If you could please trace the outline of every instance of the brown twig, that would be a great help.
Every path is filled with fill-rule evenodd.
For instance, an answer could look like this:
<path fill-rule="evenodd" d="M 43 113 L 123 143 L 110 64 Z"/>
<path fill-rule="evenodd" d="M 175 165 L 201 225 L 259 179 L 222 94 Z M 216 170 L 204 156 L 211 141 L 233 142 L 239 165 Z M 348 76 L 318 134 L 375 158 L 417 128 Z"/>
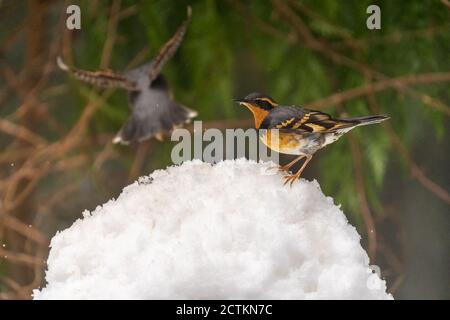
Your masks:
<path fill-rule="evenodd" d="M 355 180 L 355 187 L 357 191 L 357 195 L 359 203 L 359 208 L 363 218 L 364 223 L 366 228 L 366 232 L 368 239 L 368 252 L 370 259 L 371 263 L 374 263 L 376 257 L 377 247 L 377 235 L 374 221 L 367 198 L 364 183 L 363 167 L 362 162 L 362 157 L 360 147 L 357 141 L 354 136 L 350 132 L 349 137 L 350 147 L 353 160 Z"/>
<path fill-rule="evenodd" d="M 45 264 L 44 263 L 43 260 L 38 258 L 35 256 L 30 255 L 23 253 L 19 253 L 6 250 L 0 247 L 0 259 L 8 259 L 8 261 L 15 263 L 29 265 L 37 265 L 41 266 Z"/>
<path fill-rule="evenodd" d="M 19 139 L 27 142 L 38 147 L 46 144 L 45 139 L 36 134 L 25 127 L 15 124 L 5 119 L 0 119 L 0 130 L 6 133 Z"/>
<path fill-rule="evenodd" d="M 436 72 L 438 73 L 429 73 L 409 75 L 401 77 L 388 79 L 366 84 L 360 87 L 354 88 L 341 92 L 333 94 L 325 98 L 321 99 L 307 105 L 316 108 L 323 108 L 331 106 L 371 93 L 379 92 L 388 89 L 401 87 L 407 85 L 427 84 L 450 81 L 450 72 L 446 73 Z M 450 108 L 440 105 L 434 105 L 433 107 L 437 110 L 441 111 L 450 116 Z"/>
<path fill-rule="evenodd" d="M 449 30 L 450 24 L 447 23 L 442 25 L 427 27 L 422 29 L 414 30 L 401 31 L 396 31 L 390 34 L 384 35 L 376 35 L 369 38 L 359 38 L 361 39 L 353 38 L 352 41 L 352 46 L 350 46 L 344 41 L 337 41 L 330 44 L 333 48 L 338 49 L 344 46 L 359 49 L 375 45 L 392 45 L 392 43 L 398 43 L 403 40 L 412 39 L 419 37 L 427 37 L 429 38 L 436 35 Z"/>
<path fill-rule="evenodd" d="M 450 1 L 448 0 L 441 0 L 441 1 L 446 7 L 450 9 Z"/>
<path fill-rule="evenodd" d="M 317 21 L 319 21 L 333 30 L 334 33 L 340 37 L 347 46 L 353 49 L 359 49 L 358 44 L 354 40 L 350 33 L 350 32 L 335 24 L 330 22 L 304 4 L 298 1 L 290 0 L 290 4 L 296 8 L 304 14 Z"/>
<path fill-rule="evenodd" d="M 281 0 L 272 0 L 275 10 L 291 24 L 299 36 L 299 43 L 314 51 L 319 53 L 333 62 L 340 65 L 346 66 L 359 71 L 362 74 L 367 74 L 379 80 L 385 80 L 390 78 L 385 75 L 371 68 L 363 63 L 354 60 L 345 55 L 338 53 L 323 39 L 320 40 L 313 36 L 306 25 L 298 15 L 291 9 L 287 3 Z M 399 85 L 395 87 L 396 89 L 422 101 L 425 105 L 438 110 L 445 111 L 448 116 L 449 113 L 450 108 L 440 101 L 424 93 L 414 91 L 405 84 L 399 81 Z"/>
<path fill-rule="evenodd" d="M 286 40 L 286 34 L 282 32 L 268 24 L 264 22 L 256 16 L 252 14 L 250 10 L 238 0 L 229 0 L 233 6 L 237 9 L 246 20 L 247 22 L 247 19 L 255 25 L 262 31 L 276 38 Z M 297 41 L 291 37 L 287 37 L 289 43 L 293 43 Z"/>
<path fill-rule="evenodd" d="M 28 226 L 16 218 L 10 215 L 2 215 L 0 219 L 3 225 L 7 226 L 10 229 L 22 235 L 23 237 L 31 239 L 40 244 L 44 246 L 47 246 L 49 242 L 48 238 L 43 235 L 42 233 L 35 229 Z"/>
<path fill-rule="evenodd" d="M 392 126 L 389 122 L 384 122 L 383 124 L 389 137 L 391 142 L 399 152 L 406 163 L 410 170 L 411 176 L 415 179 L 424 187 L 437 197 L 439 198 L 448 204 L 450 204 L 450 194 L 444 188 L 440 186 L 429 178 L 412 159 L 407 148 L 403 143 L 400 138 L 396 133 Z M 367 94 L 369 105 L 373 113 L 379 113 L 381 112 L 375 98 L 374 91 L 369 91 Z"/>
<path fill-rule="evenodd" d="M 110 18 L 108 24 L 107 35 L 105 43 L 103 49 L 100 62 L 100 69 L 105 69 L 109 64 L 113 48 L 116 38 L 117 29 L 117 25 L 119 20 L 119 16 L 121 4 L 121 0 L 114 0 L 111 6 L 110 13 Z"/>
<path fill-rule="evenodd" d="M 151 147 L 151 141 L 147 141 L 145 142 L 140 144 L 136 146 L 136 151 L 134 160 L 130 170 L 129 173 L 127 181 L 130 183 L 136 180 L 142 172 L 142 168 L 144 164 L 146 155 L 147 155 Z"/>
<path fill-rule="evenodd" d="M 0 277 L 0 281 L 1 281 L 14 291 L 17 294 L 13 296 L 13 299 L 28 299 L 30 298 L 30 294 L 25 288 L 15 281 L 14 280 L 7 277 Z M 8 298 L 12 298 L 10 297 L 8 296 Z"/>
<path fill-rule="evenodd" d="M 14 294 L 23 298 L 30 298 L 28 293 L 42 281 L 41 272 L 43 258 L 48 249 L 48 239 L 36 228 L 29 227 L 18 218 L 12 210 L 18 207 L 30 194 L 46 174 L 84 165 L 89 160 L 87 156 L 76 150 L 87 142 L 83 138 L 91 118 L 101 103 L 109 96 L 110 92 L 107 91 L 99 98 L 93 93 L 79 119 L 64 137 L 58 141 L 49 144 L 32 130 L 28 127 L 22 126 L 5 119 L 0 119 L 0 130 L 5 131 L 15 139 L 9 146 L 19 145 L 15 141 L 24 140 L 28 143 L 32 143 L 31 149 L 23 146 L 16 150 L 27 149 L 28 157 L 19 162 L 15 161 L 14 170 L 10 170 L 11 174 L 6 180 L 0 181 L 2 191 L 0 223 L 0 235 L 5 236 L 4 229 L 8 230 L 10 239 L 18 239 L 17 234 L 22 237 L 21 241 L 7 242 L 16 243 L 15 248 L 7 251 L 8 262 L 29 265 L 33 275 L 31 281 L 26 285 L 20 285 L 10 281 L 9 286 L 14 290 Z M 41 68 L 42 72 L 37 80 L 29 90 L 23 90 L 22 70 L 18 77 L 12 69 L 6 69 L 7 82 L 9 91 L 14 93 L 22 100 L 22 104 L 9 118 L 14 119 L 19 119 L 27 115 L 30 110 L 40 110 L 44 116 L 48 107 L 38 101 L 38 92 L 47 82 L 55 64 L 55 58 L 59 45 L 59 41 L 52 41 L 52 45 L 47 63 Z M 103 63 L 107 63 L 112 52 L 119 12 L 118 0 L 111 8 L 111 14 L 104 51 L 102 55 Z M 54 202 L 42 206 L 42 212 L 47 212 L 61 199 L 62 191 L 55 194 Z M 67 158 L 67 153 L 76 152 L 71 158 Z M 26 250 L 32 250 L 34 258 L 29 255 Z M 20 247 L 24 251 L 18 251 Z"/>

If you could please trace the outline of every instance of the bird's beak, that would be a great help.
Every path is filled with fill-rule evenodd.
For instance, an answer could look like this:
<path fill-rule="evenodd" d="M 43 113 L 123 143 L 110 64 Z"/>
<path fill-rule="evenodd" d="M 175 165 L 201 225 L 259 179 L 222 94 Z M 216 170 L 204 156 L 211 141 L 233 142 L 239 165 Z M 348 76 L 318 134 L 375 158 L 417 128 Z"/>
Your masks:
<path fill-rule="evenodd" d="M 236 98 L 232 100 L 235 101 L 233 102 L 240 104 L 241 106 L 244 102 L 248 102 L 246 100 L 241 98 L 242 99 Z"/>

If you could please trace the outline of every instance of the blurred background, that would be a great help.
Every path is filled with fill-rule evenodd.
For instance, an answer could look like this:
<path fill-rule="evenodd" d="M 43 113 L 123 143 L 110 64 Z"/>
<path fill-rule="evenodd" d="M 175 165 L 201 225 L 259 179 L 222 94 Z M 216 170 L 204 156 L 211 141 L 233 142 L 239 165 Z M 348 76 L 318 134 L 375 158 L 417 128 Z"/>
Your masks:
<path fill-rule="evenodd" d="M 383 124 L 356 130 L 318 153 L 305 171 L 304 178 L 318 180 L 325 194 L 341 205 L 351 223 L 357 227 L 372 264 L 378 265 L 391 293 L 398 299 L 450 299 L 450 150 L 448 137 L 450 109 L 450 4 L 449 0 L 381 1 L 312 1 L 281 0 L 263 1 L 225 0 L 158 1 L 102 0 L 76 1 L 0 0 L 0 299 L 29 299 L 32 289 L 42 286 L 50 239 L 59 230 L 69 227 L 85 209 L 91 210 L 119 194 L 124 187 L 140 176 L 171 164 L 170 155 L 174 143 L 152 140 L 138 145 L 124 146 L 112 144 L 112 139 L 129 115 L 126 93 L 119 90 L 99 90 L 71 78 L 56 67 L 56 56 L 61 55 L 67 63 L 88 70 L 109 69 L 122 71 L 151 59 L 185 19 L 187 6 L 192 5 L 192 21 L 181 48 L 163 70 L 178 101 L 197 111 L 205 127 L 228 128 L 247 128 L 252 126 L 251 113 L 233 104 L 232 99 L 256 91 L 267 93 L 280 103 L 303 105 L 338 115 L 355 116 L 386 113 L 392 118 Z M 66 29 L 66 7 L 77 3 L 81 9 L 81 30 Z M 375 3 L 381 8 L 381 30 L 368 30 L 366 7 Z M 281 156 L 282 164 L 291 159 Z"/>

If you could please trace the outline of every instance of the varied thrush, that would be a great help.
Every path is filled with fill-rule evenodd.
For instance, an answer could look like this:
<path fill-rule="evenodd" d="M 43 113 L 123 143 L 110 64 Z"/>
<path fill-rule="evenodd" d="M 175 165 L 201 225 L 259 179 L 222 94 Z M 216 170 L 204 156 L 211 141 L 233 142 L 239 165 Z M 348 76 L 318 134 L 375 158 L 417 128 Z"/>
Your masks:
<path fill-rule="evenodd" d="M 147 63 L 129 71 L 122 73 L 107 71 L 87 71 L 67 66 L 59 56 L 57 60 L 59 68 L 70 73 L 77 79 L 105 88 L 121 88 L 128 91 L 129 101 L 132 113 L 128 120 L 113 139 L 114 143 L 127 144 L 134 141 L 141 142 L 153 137 L 161 141 L 164 135 L 170 133 L 174 128 L 190 121 L 197 113 L 174 101 L 168 86 L 164 78 L 160 73 L 165 63 L 174 55 L 181 44 L 191 18 L 191 8 L 188 6 L 188 17 L 178 29 L 171 39 L 164 44 L 155 58 Z"/>
<path fill-rule="evenodd" d="M 235 101 L 249 109 L 253 114 L 256 129 L 265 129 L 260 136 L 261 140 L 266 146 L 275 151 L 281 153 L 295 155 L 299 155 L 294 160 L 287 164 L 279 167 L 280 171 L 284 171 L 288 172 L 293 165 L 303 158 L 307 158 L 297 173 L 284 176 L 286 185 L 289 181 L 292 186 L 294 181 L 298 179 L 316 151 L 334 142 L 346 133 L 358 126 L 382 122 L 390 117 L 383 115 L 379 115 L 340 119 L 335 119 L 326 113 L 296 106 L 286 106 L 280 105 L 268 96 L 258 93 L 252 93 L 242 99 L 236 99 Z M 278 136 L 274 135 L 274 129 L 277 129 Z"/>

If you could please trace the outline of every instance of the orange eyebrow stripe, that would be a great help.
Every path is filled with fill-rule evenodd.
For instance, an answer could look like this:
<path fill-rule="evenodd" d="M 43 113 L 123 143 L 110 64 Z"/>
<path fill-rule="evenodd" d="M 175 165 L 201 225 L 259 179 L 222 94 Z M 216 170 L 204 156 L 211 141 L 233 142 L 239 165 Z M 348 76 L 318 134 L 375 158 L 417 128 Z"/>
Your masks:
<path fill-rule="evenodd" d="M 259 100 L 265 101 L 273 105 L 277 105 L 277 103 L 270 99 L 266 97 L 262 97 L 264 98 L 259 98 Z"/>

